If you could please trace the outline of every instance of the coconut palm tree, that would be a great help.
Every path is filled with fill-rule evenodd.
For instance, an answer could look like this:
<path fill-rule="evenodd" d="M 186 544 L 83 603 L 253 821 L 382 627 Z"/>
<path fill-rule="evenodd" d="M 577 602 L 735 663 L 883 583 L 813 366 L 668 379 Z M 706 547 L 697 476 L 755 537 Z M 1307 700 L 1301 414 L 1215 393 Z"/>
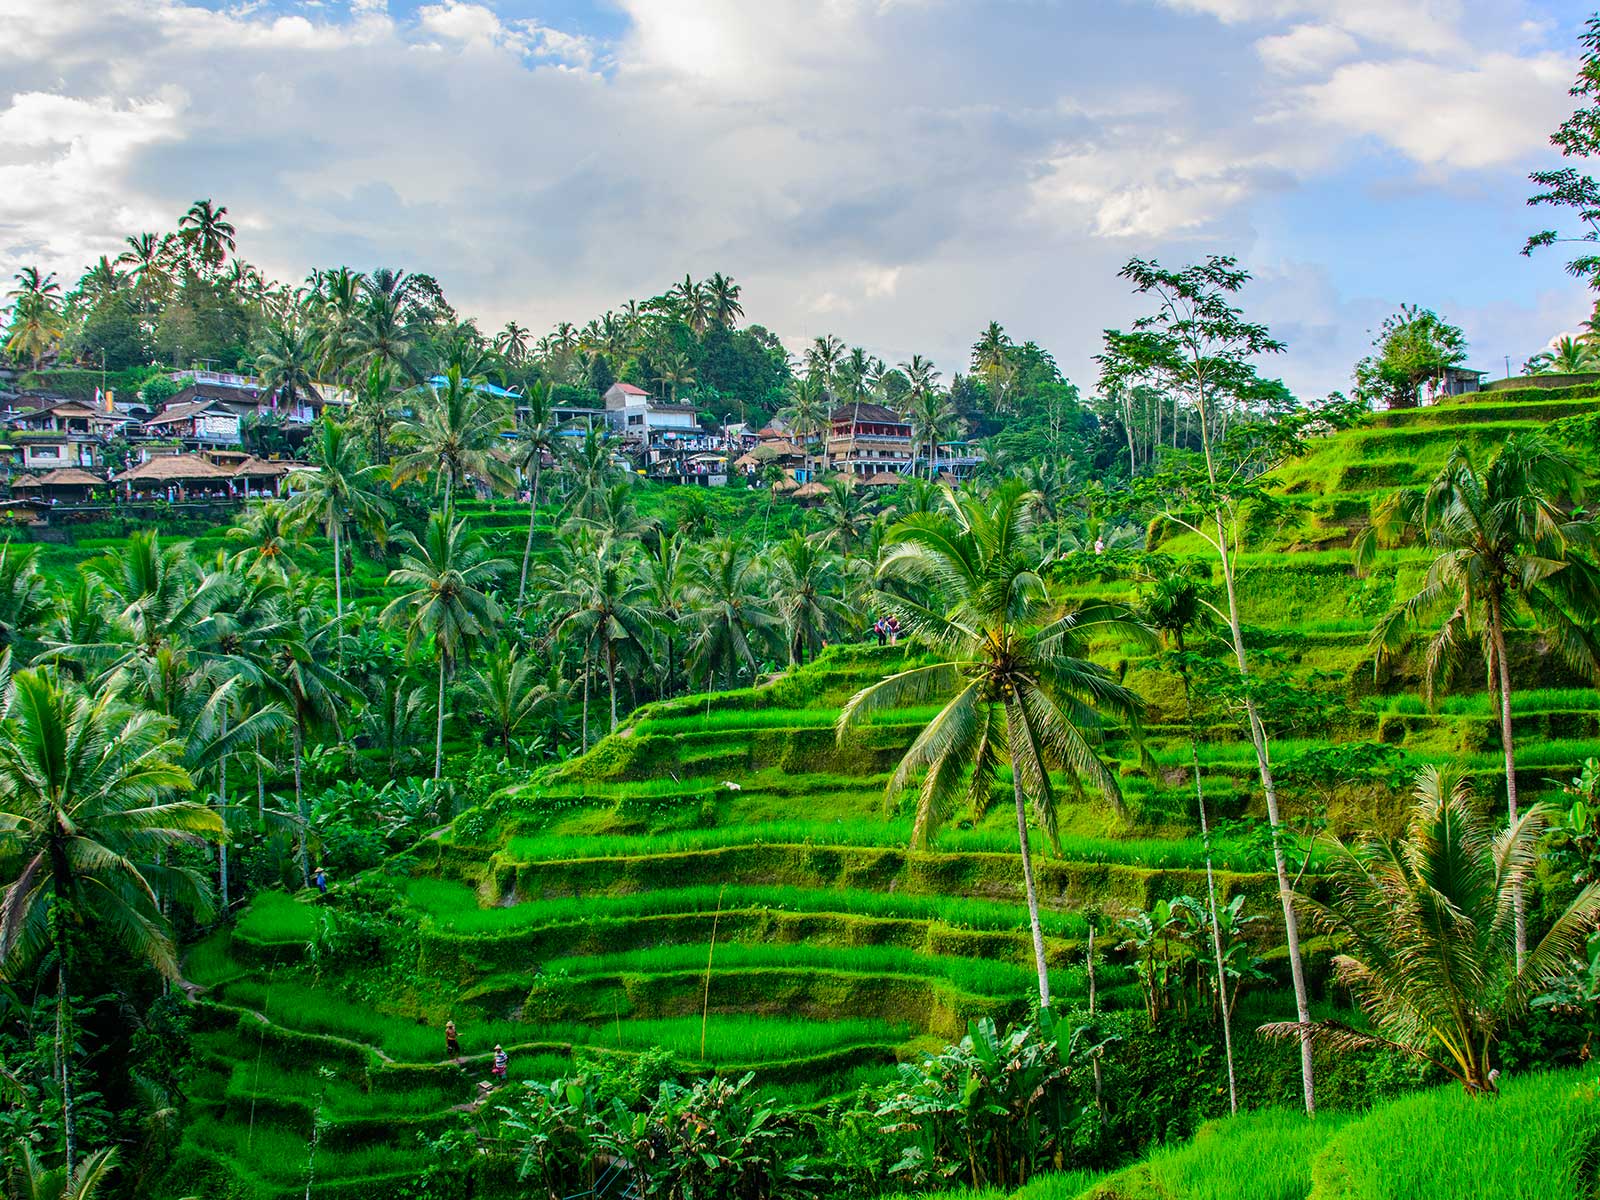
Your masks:
<path fill-rule="evenodd" d="M 1593 344 L 1581 337 L 1562 336 L 1547 349 L 1531 357 L 1526 364 L 1526 374 L 1581 374 L 1595 371 L 1600 365 L 1600 355 Z"/>
<path fill-rule="evenodd" d="M 811 478 L 811 449 L 813 437 L 826 432 L 830 407 L 830 400 L 825 386 L 813 376 L 802 376 L 790 382 L 789 403 L 778 415 L 788 426 L 803 452 L 803 465 L 807 481 Z"/>
<path fill-rule="evenodd" d="M 530 387 L 521 409 L 512 464 L 529 488 L 529 520 L 519 583 L 517 603 L 519 612 L 525 601 L 539 503 L 544 461 L 548 457 L 554 462 L 562 449 L 562 424 L 557 414 L 552 385 L 545 383 Z"/>
<path fill-rule="evenodd" d="M 824 546 L 796 532 L 777 546 L 771 581 L 772 599 L 784 626 L 790 666 L 803 665 L 808 651 L 814 656 L 819 652 L 829 633 L 846 619 L 849 610 L 843 599 L 844 577 L 839 560 L 827 552 Z"/>
<path fill-rule="evenodd" d="M 485 731 L 491 735 L 504 756 L 511 755 L 513 742 L 548 706 L 555 697 L 549 688 L 539 681 L 538 664 L 531 659 L 522 656 L 513 648 L 494 654 L 467 678 L 465 692 L 468 704 Z"/>
<path fill-rule="evenodd" d="M 169 863 L 173 849 L 214 841 L 222 834 L 219 816 L 202 805 L 174 798 L 192 785 L 178 760 L 183 748 L 171 739 L 171 722 L 155 713 L 128 708 L 107 688 L 91 694 L 47 668 L 20 671 L 4 683 L 0 712 L 0 846 L 13 871 L 0 903 L 0 962 L 8 979 L 21 978 L 52 949 L 57 979 L 57 1034 L 67 1172 L 76 1169 L 76 1120 L 71 1059 L 76 1036 L 69 1026 L 76 942 L 87 934 L 172 978 L 178 977 L 178 957 L 157 897 L 182 903 L 203 916 L 209 909 L 209 891 L 202 876 Z"/>
<path fill-rule="evenodd" d="M 293 409 L 297 400 L 303 396 L 321 400 L 315 377 L 319 356 L 318 338 L 304 311 L 295 308 L 286 313 L 282 319 L 268 322 L 256 347 L 255 366 L 263 396 L 275 393 L 287 409 Z"/>
<path fill-rule="evenodd" d="M 1520 817 L 1512 713 L 1512 682 L 1506 631 L 1521 614 L 1530 617 L 1537 632 L 1572 669 L 1592 678 L 1600 676 L 1600 650 L 1586 624 L 1600 608 L 1600 576 L 1590 556 L 1596 537 L 1592 521 L 1568 514 L 1564 503 L 1581 497 L 1584 480 L 1580 464 L 1537 435 L 1517 434 L 1510 436 L 1485 471 L 1479 472 L 1465 447 L 1454 448 L 1439 473 L 1423 491 L 1399 491 L 1382 500 L 1354 546 L 1358 569 L 1369 568 L 1379 544 L 1422 544 L 1433 556 L 1420 589 L 1393 607 L 1374 628 L 1370 645 L 1378 660 L 1405 647 L 1421 624 L 1438 620 L 1425 651 L 1425 684 L 1429 698 L 1463 663 L 1464 650 L 1476 642 L 1487 669 L 1490 693 L 1497 700 L 1509 819 L 1514 825 Z M 1526 948 L 1525 915 L 1519 881 L 1515 885 L 1518 953 Z"/>
<path fill-rule="evenodd" d="M 668 389 L 668 397 L 673 404 L 678 403 L 678 388 L 696 382 L 697 374 L 687 354 L 681 351 L 673 351 L 664 357 L 659 364 L 657 377 Z"/>
<path fill-rule="evenodd" d="M 595 653 L 600 654 L 606 674 L 610 705 L 609 731 L 614 731 L 617 723 L 617 668 L 622 651 L 629 648 L 642 649 L 646 645 L 653 615 L 648 603 L 648 596 L 634 568 L 631 541 L 585 533 L 563 544 L 546 593 L 545 606 L 553 621 L 552 636 L 582 638 L 584 666 L 583 747 L 588 748 L 588 681 L 593 671 Z"/>
<path fill-rule="evenodd" d="M 1012 371 L 1012 359 L 1016 349 L 1015 345 L 998 322 L 991 321 L 972 348 L 972 372 L 980 376 L 988 389 L 992 407 L 997 411 L 1006 411 L 1007 401 L 1005 393 Z"/>
<path fill-rule="evenodd" d="M 739 539 L 725 538 L 713 542 L 691 568 L 693 607 L 688 618 L 695 629 L 694 653 L 704 671 L 708 691 L 715 687 L 714 680 L 720 671 L 724 690 L 732 688 L 737 673 L 742 667 L 754 676 L 759 663 L 755 642 L 779 624 L 763 576 L 762 566 Z"/>
<path fill-rule="evenodd" d="M 33 369 L 37 370 L 44 356 L 52 351 L 65 337 L 67 328 L 62 309 L 61 289 L 53 271 L 41 276 L 37 268 L 32 266 L 20 269 L 14 277 L 16 285 L 7 295 L 11 314 L 5 345 L 6 352 L 14 357 L 28 357 Z"/>
<path fill-rule="evenodd" d="M 742 289 L 733 279 L 717 272 L 702 285 L 706 293 L 711 324 L 724 329 L 731 328 L 744 313 L 740 300 Z"/>
<path fill-rule="evenodd" d="M 845 348 L 841 340 L 832 334 L 816 337 L 804 353 L 804 365 L 808 376 L 821 384 L 824 389 L 832 389 L 839 365 L 845 354 Z"/>
<path fill-rule="evenodd" d="M 434 779 L 441 778 L 446 679 L 461 655 L 479 639 L 490 635 L 502 619 L 499 604 L 487 589 L 509 565 L 505 560 L 489 557 L 476 536 L 468 533 L 465 520 L 455 522 L 448 511 L 431 513 L 421 539 L 407 530 L 397 536 L 403 552 L 401 564 L 388 574 L 388 586 L 406 589 L 386 606 L 381 617 L 386 622 L 407 624 L 408 653 L 414 653 L 424 640 L 431 640 L 439 669 L 438 677 Z"/>
<path fill-rule="evenodd" d="M 928 456 L 928 480 L 936 479 L 936 461 L 939 444 L 949 436 L 955 417 L 954 409 L 947 394 L 934 389 L 914 390 L 910 396 L 911 404 L 908 414 L 914 445 L 926 445 Z"/>
<path fill-rule="evenodd" d="M 872 518 L 861 490 L 849 476 L 835 477 L 828 482 L 828 491 L 817 511 L 822 523 L 823 536 L 837 546 L 844 558 L 848 560 L 863 531 L 870 523 Z"/>
<path fill-rule="evenodd" d="M 1184 719 L 1189 731 L 1191 767 L 1204 855 L 1207 887 L 1206 901 L 1216 966 L 1219 1009 L 1222 1023 L 1231 1112 L 1238 1111 L 1237 1086 L 1231 1034 L 1231 1010 L 1226 991 L 1226 968 L 1211 846 L 1211 826 L 1207 809 L 1198 754 L 1198 735 L 1194 722 L 1191 671 L 1185 639 L 1189 632 L 1209 623 L 1210 613 L 1195 579 L 1172 573 L 1156 580 L 1143 605 L 1143 620 L 1168 641 L 1176 657 L 1176 665 L 1182 684 L 1185 706 Z"/>
<path fill-rule="evenodd" d="M 673 312 L 698 336 L 704 333 L 711 319 L 712 309 L 711 298 L 705 285 L 698 283 L 687 274 L 684 280 L 670 288 L 665 297 Z"/>
<path fill-rule="evenodd" d="M 653 623 L 664 644 L 663 658 L 665 673 L 661 695 L 669 698 L 674 695 L 679 654 L 678 636 L 692 604 L 690 566 L 690 558 L 680 534 L 664 531 L 648 543 L 639 570 L 639 579 Z"/>
<path fill-rule="evenodd" d="M 315 469 L 292 472 L 286 481 L 291 494 L 284 511 L 285 520 L 301 529 L 320 528 L 331 541 L 335 590 L 336 621 L 343 622 L 343 551 L 346 532 L 353 529 L 376 537 L 381 542 L 386 535 L 385 521 L 392 507 L 379 489 L 387 470 L 368 462 L 360 444 L 346 426 L 325 417 L 319 422 L 309 455 Z"/>
<path fill-rule="evenodd" d="M 1466 779 L 1453 769 L 1429 765 L 1420 772 L 1405 834 L 1396 841 L 1370 835 L 1349 844 L 1334 839 L 1325 871 L 1331 895 L 1325 900 L 1301 894 L 1299 902 L 1342 950 L 1334 960 L 1338 981 L 1352 989 L 1375 1029 L 1369 1034 L 1329 1020 L 1311 1025 L 1312 1037 L 1340 1050 L 1385 1045 L 1423 1060 L 1459 1081 L 1470 1095 L 1496 1091 L 1490 1053 L 1498 1033 L 1573 965 L 1600 913 L 1600 883 L 1590 883 L 1556 916 L 1545 936 L 1525 952 L 1517 946 L 1517 896 L 1535 871 L 1550 818 L 1545 806 L 1533 806 L 1498 832 L 1475 811 Z M 1275 1036 L 1300 1036 L 1300 1023 L 1267 1026 L 1262 1031 Z"/>
<path fill-rule="evenodd" d="M 297 854 L 303 886 L 310 886 L 309 836 L 311 823 L 303 788 L 304 747 L 307 736 L 318 729 L 338 726 L 341 703 L 359 698 L 359 693 L 335 668 L 340 631 L 338 618 L 324 622 L 326 592 L 319 593 L 314 580 L 302 576 L 286 585 L 265 657 L 264 685 L 275 699 L 282 699 L 293 721 L 291 742 L 294 785 L 299 836 Z"/>
<path fill-rule="evenodd" d="M 519 365 L 526 359 L 529 345 L 529 330 L 513 320 L 507 322 L 500 332 L 496 334 L 494 341 L 494 349 L 504 357 L 506 361 L 514 366 Z"/>
<path fill-rule="evenodd" d="M 235 227 L 225 219 L 228 211 L 225 206 L 214 206 L 210 199 L 195 201 L 179 221 L 179 239 L 202 274 L 216 275 L 220 271 L 228 255 L 236 250 Z"/>
<path fill-rule="evenodd" d="M 394 485 L 433 474 L 444 487 L 444 511 L 451 514 L 455 489 L 474 476 L 504 487 L 510 480 L 510 471 L 495 453 L 501 445 L 501 434 L 511 426 L 511 415 L 503 399 L 480 389 L 478 381 L 464 377 L 454 366 L 446 373 L 442 387 L 424 383 L 411 393 L 417 412 L 397 426 L 396 437 L 408 447 L 391 465 Z"/>
<path fill-rule="evenodd" d="M 947 514 L 909 517 L 898 526 L 882 570 L 912 584 L 920 600 L 888 595 L 883 601 L 913 635 L 929 644 L 939 661 L 897 673 L 851 696 L 836 723 L 841 742 L 874 713 L 938 698 L 944 706 L 917 736 L 888 782 L 885 802 L 892 803 L 920 776 L 912 838 L 913 848 L 922 849 L 963 800 L 979 816 L 990 808 L 999 767 L 1008 760 L 1042 1007 L 1050 1007 L 1050 985 L 1028 834 L 1029 810 L 1052 844 L 1056 844 L 1056 803 L 1050 768 L 1061 767 L 1086 780 L 1120 809 L 1118 778 L 1101 758 L 1101 709 L 1135 724 L 1139 698 L 1086 656 L 1088 636 L 1098 627 L 1109 627 L 1126 636 L 1149 637 L 1125 612 L 1097 606 L 1067 612 L 1052 599 L 1040 570 L 1042 555 L 1030 537 L 1030 504 L 1022 486 L 1008 482 L 986 498 L 950 495 Z"/>
<path fill-rule="evenodd" d="M 384 286 L 389 277 L 375 271 L 374 277 L 363 281 L 361 305 L 343 339 L 343 358 L 348 368 L 364 372 L 375 364 L 382 365 L 394 379 L 414 382 L 419 378 L 414 364 L 415 344 L 411 329 L 406 285 Z"/>

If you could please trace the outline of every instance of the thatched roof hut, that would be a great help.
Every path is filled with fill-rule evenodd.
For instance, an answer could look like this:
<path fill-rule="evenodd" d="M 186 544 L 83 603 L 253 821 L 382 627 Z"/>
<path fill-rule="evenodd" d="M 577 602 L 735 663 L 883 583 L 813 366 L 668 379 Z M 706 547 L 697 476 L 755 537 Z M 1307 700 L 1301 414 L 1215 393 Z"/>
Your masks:
<path fill-rule="evenodd" d="M 11 488 L 14 493 L 37 491 L 42 499 L 85 500 L 93 488 L 106 486 L 105 479 L 79 467 L 56 468 L 40 476 L 20 476 L 12 480 Z"/>
<path fill-rule="evenodd" d="M 863 480 L 864 485 L 870 487 L 898 487 L 906 478 L 893 472 L 881 471 Z"/>
<path fill-rule="evenodd" d="M 197 454 L 174 454 L 154 457 L 116 476 L 115 481 L 129 491 L 160 491 L 173 486 L 184 492 L 197 488 L 233 492 L 234 472 Z"/>

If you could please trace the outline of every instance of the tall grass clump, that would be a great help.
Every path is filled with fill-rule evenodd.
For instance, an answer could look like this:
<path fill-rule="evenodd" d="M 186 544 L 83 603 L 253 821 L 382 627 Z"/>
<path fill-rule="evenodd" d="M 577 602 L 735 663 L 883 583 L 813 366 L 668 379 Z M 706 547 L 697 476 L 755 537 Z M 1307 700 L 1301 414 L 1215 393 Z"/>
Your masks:
<path fill-rule="evenodd" d="M 1574 1200 L 1595 1194 L 1596 1165 L 1600 1158 L 1600 1088 L 1592 1071 L 1566 1071 L 1502 1080 L 1498 1097 L 1469 1097 L 1455 1085 L 1385 1105 L 1338 1133 L 1316 1165 L 1310 1200 L 1460 1200 L 1473 1196 L 1501 1200 Z"/>

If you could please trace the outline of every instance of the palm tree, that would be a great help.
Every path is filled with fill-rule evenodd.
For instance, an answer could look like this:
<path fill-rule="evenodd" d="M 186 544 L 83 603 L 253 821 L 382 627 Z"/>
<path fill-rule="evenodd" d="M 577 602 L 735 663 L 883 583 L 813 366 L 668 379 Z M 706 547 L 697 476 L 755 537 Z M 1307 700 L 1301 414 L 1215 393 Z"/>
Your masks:
<path fill-rule="evenodd" d="M 732 279 L 717 272 L 702 285 L 706 294 L 712 324 L 724 329 L 730 328 L 745 314 L 739 299 L 743 288 Z"/>
<path fill-rule="evenodd" d="M 277 394 L 285 407 L 292 410 L 301 395 L 321 400 L 315 378 L 316 366 L 319 356 L 318 339 L 301 309 L 291 309 L 281 320 L 268 323 L 256 348 L 255 365 L 263 395 Z"/>
<path fill-rule="evenodd" d="M 674 285 L 666 294 L 666 298 L 679 318 L 698 336 L 703 334 L 711 318 L 711 299 L 706 287 L 686 275 L 682 282 Z"/>
<path fill-rule="evenodd" d="M 705 672 L 708 691 L 713 690 L 715 677 L 720 669 L 724 689 L 732 689 L 737 671 L 742 667 L 755 674 L 758 661 L 753 639 L 764 635 L 779 623 L 763 584 L 761 565 L 739 539 L 725 538 L 712 543 L 692 567 L 693 608 L 689 618 L 697 628 L 695 639 L 696 656 Z"/>
<path fill-rule="evenodd" d="M 1568 514 L 1562 503 L 1583 493 L 1581 465 L 1536 435 L 1516 434 L 1508 438 L 1485 472 L 1478 472 L 1467 449 L 1457 446 L 1424 491 L 1399 491 L 1380 502 L 1354 547 L 1358 569 L 1368 568 L 1380 543 L 1422 544 L 1434 555 L 1420 589 L 1387 612 L 1372 633 L 1371 648 L 1379 659 L 1404 647 L 1419 624 L 1443 616 L 1429 639 L 1425 655 L 1425 684 L 1429 698 L 1460 667 L 1466 646 L 1476 641 L 1486 666 L 1490 693 L 1497 699 L 1509 818 L 1514 825 L 1520 817 L 1512 716 L 1512 684 L 1505 631 L 1520 612 L 1530 615 L 1538 632 L 1573 669 L 1591 677 L 1600 676 L 1600 652 L 1584 621 L 1600 609 L 1600 577 L 1588 555 L 1596 537 L 1592 521 Z M 1527 947 L 1522 887 L 1516 882 L 1516 941 L 1519 957 Z"/>
<path fill-rule="evenodd" d="M 617 479 L 618 469 L 616 464 L 617 440 L 603 424 L 590 424 L 582 440 L 567 447 L 564 464 L 571 477 L 571 499 L 568 512 L 580 519 L 594 516 L 601 507 L 601 500 Z"/>
<path fill-rule="evenodd" d="M 954 409 L 947 394 L 931 388 L 919 391 L 914 388 L 910 396 L 911 406 L 908 414 L 914 446 L 919 444 L 928 447 L 928 478 L 931 482 L 936 476 L 936 461 L 939 444 L 948 436 L 955 416 Z"/>
<path fill-rule="evenodd" d="M 829 632 L 846 618 L 849 610 L 842 597 L 844 580 L 839 562 L 818 543 L 796 532 L 778 545 L 772 575 L 772 597 L 785 629 L 790 665 L 803 665 L 808 649 L 813 656 L 820 650 Z"/>
<path fill-rule="evenodd" d="M 787 423 L 803 451 L 804 468 L 807 480 L 811 479 L 811 445 L 813 436 L 827 431 L 830 402 L 825 386 L 814 377 L 804 376 L 792 381 L 790 387 L 790 402 L 778 415 Z"/>
<path fill-rule="evenodd" d="M 1469 1095 L 1496 1091 L 1490 1049 L 1505 1023 L 1526 1010 L 1531 1000 L 1569 970 L 1600 914 L 1600 883 L 1589 883 L 1555 919 L 1540 943 L 1525 952 L 1517 943 L 1517 897 L 1537 867 L 1550 813 L 1536 805 L 1498 833 L 1476 813 L 1465 779 L 1453 770 L 1427 766 L 1420 773 L 1405 835 L 1396 842 L 1370 835 L 1349 845 L 1333 839 L 1327 868 L 1332 897 L 1324 901 L 1302 894 L 1298 900 L 1343 951 L 1334 961 L 1338 981 L 1353 990 L 1376 1030 L 1368 1034 L 1330 1020 L 1310 1025 L 1311 1036 L 1341 1050 L 1384 1045 L 1423 1060 L 1459 1081 Z M 1264 1027 L 1271 1036 L 1301 1036 L 1299 1022 Z"/>
<path fill-rule="evenodd" d="M 513 649 L 492 655 L 486 665 L 478 667 L 467 680 L 466 689 L 469 704 L 487 732 L 491 734 L 503 755 L 511 755 L 513 741 L 548 705 L 554 697 L 550 689 L 538 681 L 537 664 Z"/>
<path fill-rule="evenodd" d="M 343 622 L 343 538 L 350 527 L 382 540 L 385 536 L 385 520 L 392 507 L 378 489 L 387 471 L 367 462 L 361 447 L 347 427 L 324 416 L 319 425 L 309 454 L 315 469 L 291 473 L 286 483 L 291 492 L 284 514 L 287 521 L 302 528 L 320 528 L 331 541 L 337 622 Z"/>
<path fill-rule="evenodd" d="M 494 339 L 494 348 L 512 365 L 520 365 L 526 358 L 529 345 L 529 330 L 513 320 L 507 323 Z"/>
<path fill-rule="evenodd" d="M 1185 640 L 1187 632 L 1203 624 L 1210 613 L 1194 579 L 1172 573 L 1158 579 L 1144 603 L 1144 621 L 1168 640 L 1174 649 L 1185 701 L 1184 719 L 1189 731 L 1191 766 L 1206 869 L 1207 905 L 1217 972 L 1219 1011 L 1222 1022 L 1231 1111 L 1238 1112 L 1237 1087 L 1231 1035 L 1231 1011 L 1226 991 L 1226 968 L 1212 855 L 1210 826 L 1198 755 L 1198 736 L 1194 724 L 1191 672 Z"/>
<path fill-rule="evenodd" d="M 928 601 L 890 597 L 886 601 L 911 633 L 929 643 L 940 661 L 897 673 L 853 695 L 836 722 L 840 741 L 874 713 L 939 697 L 945 704 L 913 742 L 888 783 L 885 802 L 893 803 L 912 780 L 921 775 L 911 845 L 922 850 L 962 799 L 979 815 L 989 810 L 1001 762 L 1009 758 L 1020 852 L 1042 1007 L 1050 1007 L 1050 986 L 1028 835 L 1029 812 L 1053 844 L 1057 841 L 1055 791 L 1048 771 L 1060 766 L 1091 782 L 1113 805 L 1122 806 L 1116 775 L 1100 757 L 1101 729 L 1097 707 L 1135 723 L 1139 698 L 1085 656 L 1088 635 L 1095 626 L 1108 626 L 1126 635 L 1148 636 L 1126 613 L 1098 607 L 1064 612 L 1051 599 L 1040 570 L 1041 554 L 1031 540 L 1028 497 L 1019 485 L 1008 482 L 987 498 L 951 495 L 948 515 L 913 516 L 900 523 L 883 570 L 912 583 Z"/>
<path fill-rule="evenodd" d="M 76 1120 L 71 1059 L 76 1035 L 69 1029 L 75 945 L 83 929 L 173 979 L 179 975 L 176 951 L 157 896 L 178 900 L 203 915 L 210 905 L 205 879 L 182 867 L 154 865 L 157 858 L 181 846 L 215 841 L 222 831 L 219 817 L 205 806 L 173 798 L 191 787 L 189 776 L 177 762 L 182 748 L 170 739 L 171 722 L 151 712 L 130 709 L 105 688 L 92 695 L 46 668 L 20 671 L 5 683 L 0 713 L 0 844 L 16 870 L 0 901 L 0 961 L 8 978 L 18 978 L 53 949 L 57 978 L 57 1051 L 60 1059 L 66 1165 L 70 1175 L 76 1167 Z"/>
<path fill-rule="evenodd" d="M 1593 344 L 1581 338 L 1564 335 L 1554 342 L 1550 347 L 1529 359 L 1525 369 L 1527 374 L 1579 374 L 1593 372 L 1600 364 L 1600 358 Z"/>
<path fill-rule="evenodd" d="M 854 479 L 848 476 L 841 476 L 828 481 L 828 491 L 817 511 L 822 521 L 824 536 L 837 545 L 844 558 L 848 559 L 863 530 L 872 521 L 866 501 Z"/>
<path fill-rule="evenodd" d="M 675 405 L 678 401 L 678 387 L 694 383 L 696 379 L 696 371 L 685 352 L 675 351 L 666 356 L 661 362 L 658 369 L 658 379 L 668 387 L 670 401 Z"/>
<path fill-rule="evenodd" d="M 306 735 L 319 728 L 339 725 L 340 702 L 355 699 L 359 694 L 334 666 L 339 635 L 339 620 L 322 621 L 325 592 L 318 596 L 314 580 L 290 583 L 283 596 L 280 618 L 273 624 L 266 660 L 265 684 L 274 696 L 283 700 L 292 718 L 292 760 L 299 838 L 297 857 L 304 887 L 310 885 L 309 841 L 310 818 L 304 795 L 302 770 Z"/>
<path fill-rule="evenodd" d="M 529 487 L 529 522 L 521 568 L 517 604 L 520 612 L 525 600 L 531 555 L 536 526 L 544 460 L 547 456 L 554 462 L 561 449 L 562 423 L 557 416 L 552 385 L 547 383 L 530 388 L 522 407 L 512 464 Z"/>
<path fill-rule="evenodd" d="M 404 551 L 400 566 L 389 573 L 388 585 L 406 589 L 383 610 L 382 619 L 392 623 L 406 617 L 409 653 L 413 653 L 425 638 L 432 640 L 439 667 L 437 701 L 434 779 L 441 778 L 446 679 L 460 655 L 478 639 L 489 635 L 502 618 L 499 605 L 487 589 L 509 564 L 504 560 L 489 557 L 476 536 L 468 534 L 465 520 L 453 522 L 448 511 L 431 513 L 421 539 L 407 530 L 397 537 Z"/>
<path fill-rule="evenodd" d="M 371 461 L 378 464 L 386 464 L 389 457 L 389 434 L 397 415 L 397 396 L 391 370 L 385 363 L 374 359 L 368 366 L 351 406 L 349 424 L 363 434 Z"/>
<path fill-rule="evenodd" d="M 691 605 L 690 557 L 679 534 L 661 532 L 647 547 L 639 570 L 639 581 L 654 624 L 664 643 L 665 677 L 661 695 L 668 698 L 675 694 L 675 676 L 678 659 L 677 637 Z"/>
<path fill-rule="evenodd" d="M 391 279 L 382 272 L 374 272 L 374 278 L 362 281 L 363 296 L 360 308 L 343 340 L 344 356 L 349 366 L 359 372 L 379 363 L 395 378 L 416 381 L 417 373 L 413 362 L 414 342 L 409 326 L 407 290 L 404 282 L 396 286 L 385 286 Z"/>
<path fill-rule="evenodd" d="M 13 1149 L 13 1161 L 8 1176 L 7 1195 L 20 1200 L 106 1200 L 117 1163 L 117 1150 L 113 1146 L 93 1152 L 73 1167 L 50 1168 L 40 1162 L 31 1143 L 20 1138 Z"/>
<path fill-rule="evenodd" d="M 11 314 L 5 345 L 6 352 L 15 357 L 28 356 L 33 370 L 37 370 L 43 358 L 64 339 L 67 326 L 62 312 L 61 289 L 53 271 L 42 276 L 36 267 L 24 267 L 14 277 L 16 285 L 8 294 Z"/>
<path fill-rule="evenodd" d="M 997 411 L 1005 411 L 1006 405 L 1005 390 L 1012 371 L 1012 360 L 1016 347 L 998 322 L 991 321 L 972 348 L 972 371 L 982 377 L 989 391 L 992 406 Z"/>
<path fill-rule="evenodd" d="M 818 382 L 826 389 L 832 389 L 840 362 L 844 356 L 845 350 L 842 341 L 832 334 L 816 337 L 804 353 L 804 364 L 808 376 Z"/>
<path fill-rule="evenodd" d="M 227 208 L 214 206 L 210 199 L 194 201 L 179 222 L 179 238 L 202 273 L 214 275 L 219 272 L 228 254 L 236 251 L 235 227 L 226 220 Z"/>
<path fill-rule="evenodd" d="M 410 448 L 395 460 L 392 470 L 395 485 L 434 473 L 444 485 L 444 511 L 452 514 L 455 489 L 473 476 L 504 485 L 510 474 L 494 452 L 501 446 L 501 434 L 510 427 L 511 417 L 503 400 L 478 388 L 477 381 L 465 378 L 454 366 L 446 374 L 442 388 L 424 383 L 412 392 L 418 412 L 398 425 L 396 436 Z"/>
<path fill-rule="evenodd" d="M 317 275 L 314 296 L 317 305 L 318 357 L 319 368 L 344 382 L 350 382 L 350 337 L 358 325 L 363 298 L 364 276 L 342 266 Z"/>
<path fill-rule="evenodd" d="M 21 659 L 33 657 L 21 652 L 23 645 L 33 651 L 47 619 L 53 613 L 54 603 L 44 578 L 38 567 L 38 548 L 17 546 L 9 542 L 0 545 L 0 650 L 9 649 Z"/>
<path fill-rule="evenodd" d="M 632 542 L 582 536 L 565 546 L 552 576 L 545 603 L 554 620 L 553 636 L 575 635 L 582 639 L 584 671 L 582 740 L 585 751 L 588 747 L 588 682 L 597 650 L 603 658 L 611 706 L 608 731 L 615 731 L 617 720 L 616 674 L 621 650 L 626 647 L 643 648 L 653 617 L 646 593 L 633 566 Z"/>

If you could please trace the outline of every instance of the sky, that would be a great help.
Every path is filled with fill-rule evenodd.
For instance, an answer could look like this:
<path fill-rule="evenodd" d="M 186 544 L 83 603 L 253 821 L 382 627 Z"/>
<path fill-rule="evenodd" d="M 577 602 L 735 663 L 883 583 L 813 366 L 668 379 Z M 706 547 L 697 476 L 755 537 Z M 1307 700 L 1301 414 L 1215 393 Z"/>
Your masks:
<path fill-rule="evenodd" d="M 949 374 L 966 368 L 972 342 L 990 319 L 1052 351 L 1071 379 L 1090 390 L 1103 328 L 1124 326 L 1142 310 L 1116 272 L 1134 254 L 1177 266 L 1215 252 L 1235 255 L 1254 275 L 1242 303 L 1289 346 L 1263 368 L 1309 398 L 1342 388 L 1384 317 L 1403 302 L 1429 306 L 1466 329 L 1475 366 L 1498 376 L 1589 315 L 1590 300 L 1553 251 L 1525 259 L 1522 241 L 1548 219 L 1526 207 L 1527 171 L 1559 162 L 1547 137 L 1568 112 L 1584 5 L 1546 0 L 475 0 L 0 0 L 0 275 L 34 264 L 71 280 L 130 233 L 170 229 L 194 198 L 227 205 L 244 256 L 278 279 L 301 279 L 313 266 L 398 267 L 437 275 L 455 306 L 491 330 L 512 318 L 538 332 L 721 270 L 743 284 L 746 313 L 796 349 L 828 332 L 895 363 L 922 352 Z"/>

